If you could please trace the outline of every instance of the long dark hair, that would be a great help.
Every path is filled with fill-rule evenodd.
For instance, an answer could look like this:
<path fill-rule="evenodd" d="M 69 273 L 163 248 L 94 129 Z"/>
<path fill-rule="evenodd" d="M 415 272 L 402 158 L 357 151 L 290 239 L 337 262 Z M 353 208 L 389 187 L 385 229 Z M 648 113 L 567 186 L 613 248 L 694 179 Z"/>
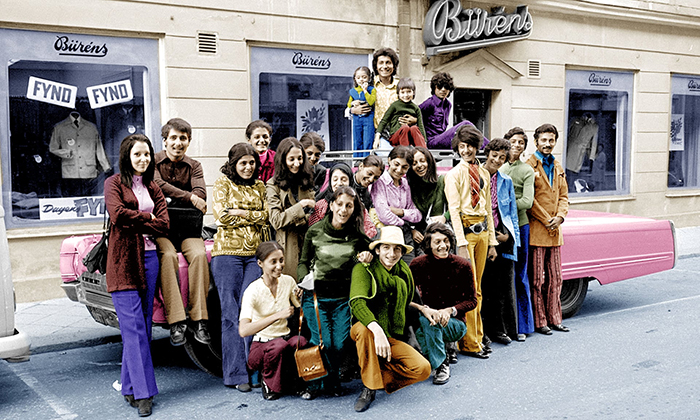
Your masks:
<path fill-rule="evenodd" d="M 290 190 L 295 187 L 308 191 L 314 189 L 313 180 L 313 170 L 307 159 L 305 151 L 301 143 L 295 137 L 287 137 L 280 142 L 277 149 L 274 161 L 275 166 L 275 170 L 273 178 L 273 183 L 277 185 L 283 190 Z M 293 174 L 288 168 L 286 162 L 287 155 L 294 148 L 300 149 L 303 159 L 303 163 L 297 174 Z"/>
<path fill-rule="evenodd" d="M 427 148 L 419 146 L 415 146 L 413 151 L 414 161 L 415 163 L 415 156 L 416 152 L 421 152 L 425 156 L 428 168 L 427 169 L 426 175 L 422 178 L 425 182 L 433 184 L 437 183 L 438 177 L 437 178 L 436 164 L 435 160 L 433 156 Z M 409 181 L 409 185 L 412 181 L 417 181 L 420 176 L 413 170 L 413 166 L 412 164 L 408 171 L 407 176 Z"/>
<path fill-rule="evenodd" d="M 248 143 L 236 143 L 230 148 L 228 155 L 228 161 L 221 167 L 220 171 L 236 184 L 241 185 L 253 185 L 258 178 L 260 168 L 261 164 L 259 156 L 253 146 Z M 236 166 L 239 160 L 246 155 L 254 156 L 255 162 L 255 169 L 251 178 L 249 179 L 244 179 L 236 172 Z"/>
<path fill-rule="evenodd" d="M 329 200 L 326 215 L 329 219 L 329 221 L 332 221 L 333 214 L 331 208 L 331 203 L 335 202 L 341 195 L 345 194 L 353 198 L 354 206 L 353 214 L 345 225 L 352 226 L 359 234 L 366 235 L 364 231 L 364 207 L 360 198 L 353 188 L 343 185 L 334 191 Z"/>
<path fill-rule="evenodd" d="M 119 159 L 120 177 L 123 184 L 130 188 L 132 187 L 133 176 L 135 172 L 131 162 L 131 150 L 137 142 L 142 142 L 148 145 L 151 158 L 151 160 L 146 170 L 142 175 L 143 179 L 143 184 L 147 186 L 153 181 L 155 169 L 155 159 L 153 146 L 147 136 L 140 134 L 132 134 L 123 139 L 120 146 Z"/>

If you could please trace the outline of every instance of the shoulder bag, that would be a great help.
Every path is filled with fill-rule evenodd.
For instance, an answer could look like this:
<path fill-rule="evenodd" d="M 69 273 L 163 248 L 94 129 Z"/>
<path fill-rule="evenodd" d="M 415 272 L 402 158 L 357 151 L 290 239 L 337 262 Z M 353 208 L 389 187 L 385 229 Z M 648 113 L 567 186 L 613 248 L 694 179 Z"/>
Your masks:
<path fill-rule="evenodd" d="M 297 348 L 294 354 L 295 358 L 299 377 L 306 381 L 310 381 L 327 376 L 328 372 L 325 366 L 321 352 L 323 345 L 317 299 L 315 291 L 314 292 L 314 304 L 319 330 L 319 335 L 320 341 L 319 345 L 310 347 L 305 349 L 299 349 L 299 340 L 297 340 Z M 301 334 L 301 329 L 303 322 L 303 308 L 300 312 L 299 327 L 299 337 Z"/>

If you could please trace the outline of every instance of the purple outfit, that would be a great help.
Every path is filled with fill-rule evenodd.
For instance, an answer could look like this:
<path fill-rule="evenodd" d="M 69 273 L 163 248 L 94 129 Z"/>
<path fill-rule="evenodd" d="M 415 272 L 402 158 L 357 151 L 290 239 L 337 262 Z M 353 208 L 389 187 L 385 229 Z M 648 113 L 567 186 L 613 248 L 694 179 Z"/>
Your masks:
<path fill-rule="evenodd" d="M 395 186 L 393 180 L 390 175 L 389 171 L 385 171 L 375 183 L 371 187 L 371 197 L 379 219 L 384 225 L 399 226 L 403 226 L 404 222 L 417 223 L 422 219 L 422 215 L 415 205 L 412 200 L 410 188 L 406 179 L 402 178 L 399 187 Z M 401 218 L 390 211 L 390 207 L 404 209 L 404 216 Z"/>
<path fill-rule="evenodd" d="M 465 124 L 474 125 L 469 121 L 465 120 L 452 127 L 448 128 L 449 122 L 449 116 L 452 105 L 448 99 L 440 99 L 434 94 L 419 105 L 423 120 L 424 127 L 427 137 L 427 147 L 433 149 L 451 149 L 451 142 L 458 128 Z M 488 143 L 488 139 L 484 138 L 483 148 Z"/>

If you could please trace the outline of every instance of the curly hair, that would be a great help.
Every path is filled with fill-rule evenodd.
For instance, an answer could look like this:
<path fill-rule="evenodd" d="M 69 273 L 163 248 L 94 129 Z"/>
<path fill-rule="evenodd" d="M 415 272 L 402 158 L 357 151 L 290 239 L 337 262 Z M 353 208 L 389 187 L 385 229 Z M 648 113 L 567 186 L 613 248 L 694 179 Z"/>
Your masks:
<path fill-rule="evenodd" d="M 509 140 L 514 136 L 517 135 L 521 135 L 524 141 L 524 146 L 527 147 L 528 142 L 528 138 L 524 131 L 521 127 L 516 126 L 512 128 L 504 135 L 504 139 Z"/>
<path fill-rule="evenodd" d="M 432 243 L 432 237 L 435 233 L 439 233 L 444 235 L 448 238 L 450 245 L 450 250 L 456 250 L 456 239 L 454 234 L 450 228 L 446 224 L 440 223 L 434 223 L 428 226 L 424 234 L 424 238 L 422 242 L 422 247 L 426 255 L 432 255 L 431 241 Z"/>
<path fill-rule="evenodd" d="M 434 95 L 437 88 L 446 88 L 451 92 L 455 90 L 454 82 L 452 77 L 449 73 L 441 72 L 436 74 L 431 78 L 430 85 L 431 91 Z"/>
<path fill-rule="evenodd" d="M 510 158 L 510 153 L 511 145 L 509 141 L 505 139 L 501 138 L 495 138 L 490 140 L 490 142 L 486 146 L 484 150 L 485 155 L 488 157 L 491 151 L 496 151 L 494 152 L 502 151 L 506 151 L 506 163 Z"/>
<path fill-rule="evenodd" d="M 236 143 L 230 148 L 228 155 L 228 161 L 219 170 L 237 185 L 253 185 L 258 178 L 261 164 L 259 156 L 253 146 L 248 143 Z M 253 174 L 250 179 L 244 179 L 237 173 L 236 166 L 239 160 L 246 155 L 254 156 L 255 162 L 255 168 Z"/>
<path fill-rule="evenodd" d="M 385 56 L 390 58 L 393 64 L 393 71 L 391 77 L 395 76 L 399 65 L 399 58 L 397 54 L 393 49 L 389 48 L 382 48 L 374 52 L 373 56 L 372 65 L 374 74 L 378 74 L 377 66 L 378 58 L 382 56 Z"/>
<path fill-rule="evenodd" d="M 297 186 L 303 190 L 309 191 L 314 189 L 313 178 L 313 170 L 307 159 L 306 154 L 302 145 L 295 137 L 287 137 L 279 143 L 274 160 L 275 170 L 272 182 L 277 185 L 283 190 L 289 190 Z M 301 152 L 303 163 L 297 174 L 293 174 L 289 169 L 286 162 L 287 156 L 293 148 L 298 148 Z"/>

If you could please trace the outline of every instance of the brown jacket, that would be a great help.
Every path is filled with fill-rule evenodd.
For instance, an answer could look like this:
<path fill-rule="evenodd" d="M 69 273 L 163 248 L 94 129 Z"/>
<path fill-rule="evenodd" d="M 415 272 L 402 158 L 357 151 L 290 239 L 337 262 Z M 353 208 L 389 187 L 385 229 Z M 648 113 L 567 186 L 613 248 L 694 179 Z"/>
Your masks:
<path fill-rule="evenodd" d="M 153 180 L 147 187 L 148 191 L 154 202 L 154 208 L 153 213 L 157 219 L 151 220 L 150 214 L 138 210 L 138 202 L 132 190 L 121 182 L 120 175 L 116 174 L 106 179 L 104 187 L 105 201 L 111 224 L 108 247 L 107 271 L 106 276 L 108 292 L 127 290 L 139 290 L 145 288 L 145 268 L 144 264 L 145 250 L 143 234 L 162 235 L 167 233 L 169 226 L 169 220 L 164 194 Z"/>
<path fill-rule="evenodd" d="M 534 182 L 534 201 L 531 209 L 527 211 L 530 227 L 530 245 L 544 247 L 560 246 L 564 244 L 560 226 L 555 233 L 550 234 L 545 225 L 549 220 L 556 216 L 566 218 L 569 209 L 568 194 L 568 186 L 564 170 L 558 160 L 554 160 L 554 168 L 553 185 L 551 185 L 540 160 L 533 155 L 525 162 L 533 168 L 535 173 Z"/>
<path fill-rule="evenodd" d="M 276 241 L 284 248 L 285 266 L 283 273 L 297 279 L 297 268 L 300 254 L 308 224 L 308 216 L 304 212 L 302 206 L 294 198 L 290 190 L 281 190 L 279 186 L 273 183 L 274 177 L 267 182 L 266 189 L 267 200 L 269 209 L 269 222 L 276 231 Z M 314 199 L 314 189 L 307 191 L 298 189 L 298 201 L 305 199 Z"/>

